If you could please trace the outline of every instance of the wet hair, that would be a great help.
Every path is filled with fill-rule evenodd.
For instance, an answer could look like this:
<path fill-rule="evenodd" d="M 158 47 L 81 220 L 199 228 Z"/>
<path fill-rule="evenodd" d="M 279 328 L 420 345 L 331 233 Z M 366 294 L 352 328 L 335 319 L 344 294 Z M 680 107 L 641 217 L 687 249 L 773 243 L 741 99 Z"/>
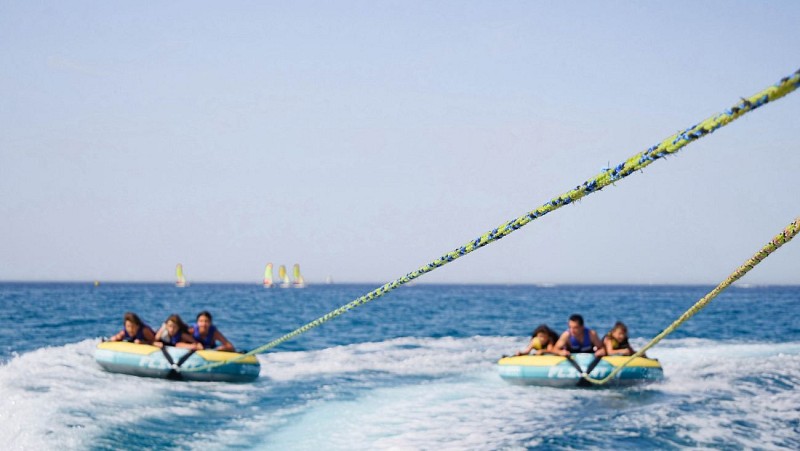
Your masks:
<path fill-rule="evenodd" d="M 167 318 L 166 322 L 172 322 L 178 326 L 178 329 L 180 333 L 184 333 L 188 332 L 188 326 L 186 325 L 178 314 L 172 314 Z"/>
<path fill-rule="evenodd" d="M 143 324 L 143 323 L 141 319 L 135 313 L 131 312 L 126 312 L 124 315 L 124 322 L 130 321 L 131 322 L 137 326 L 142 328 Z"/>
<path fill-rule="evenodd" d="M 540 324 L 532 333 L 532 337 L 536 337 L 540 333 L 544 333 L 548 336 L 550 343 L 555 343 L 558 339 L 557 333 L 550 328 L 545 324 Z"/>
<path fill-rule="evenodd" d="M 213 320 L 212 316 L 209 311 L 203 310 L 205 311 L 202 311 L 197 315 L 196 320 L 200 320 L 198 319 L 202 316 L 206 316 L 209 320 L 209 322 L 213 322 Z"/>
<path fill-rule="evenodd" d="M 613 332 L 618 329 L 622 329 L 625 332 L 626 336 L 628 332 L 627 327 L 622 321 L 617 321 L 614 325 L 609 332 L 609 335 Z"/>
<path fill-rule="evenodd" d="M 584 321 L 582 316 L 578 314 L 574 314 L 569 317 L 569 321 L 572 321 L 577 323 L 581 326 L 585 325 L 584 324 Z"/>
<path fill-rule="evenodd" d="M 604 337 L 603 340 L 610 338 L 616 342 L 616 338 L 612 337 L 612 333 L 618 329 L 622 329 L 624 331 L 625 337 L 619 345 L 622 347 L 630 348 L 630 345 L 628 343 L 628 335 L 627 326 L 621 321 L 617 321 L 614 325 Z"/>

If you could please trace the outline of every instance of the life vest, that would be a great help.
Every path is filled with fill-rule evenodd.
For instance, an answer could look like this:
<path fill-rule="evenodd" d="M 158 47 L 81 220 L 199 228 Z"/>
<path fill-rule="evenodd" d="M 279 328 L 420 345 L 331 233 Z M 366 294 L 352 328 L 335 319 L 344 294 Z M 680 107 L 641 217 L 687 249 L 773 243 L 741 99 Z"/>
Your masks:
<path fill-rule="evenodd" d="M 629 343 L 627 338 L 621 342 L 616 342 L 618 341 L 609 335 L 607 335 L 607 337 L 610 341 L 612 346 L 612 350 L 631 349 L 631 347 Z"/>
<path fill-rule="evenodd" d="M 545 349 L 544 345 L 543 347 L 539 339 L 539 337 L 534 337 L 531 342 L 533 349 L 538 350 L 540 350 Z"/>
<path fill-rule="evenodd" d="M 217 329 L 212 324 L 209 327 L 208 333 L 205 338 L 201 338 L 198 325 L 194 323 L 193 328 L 193 336 L 196 341 L 202 344 L 204 349 L 213 349 L 216 345 L 216 341 L 214 338 Z"/>
<path fill-rule="evenodd" d="M 165 328 L 162 332 L 160 337 L 157 337 L 158 340 L 167 345 L 176 346 L 181 340 L 183 332 L 179 331 L 175 336 L 170 336 L 168 332 Z"/>
<path fill-rule="evenodd" d="M 570 333 L 569 338 L 567 345 L 568 350 L 572 353 L 580 353 L 593 352 L 594 346 L 591 341 L 590 332 L 591 330 L 587 328 L 584 328 L 584 334 L 582 343 L 578 342 L 576 338 Z"/>
<path fill-rule="evenodd" d="M 124 334 L 123 341 L 132 342 L 138 339 L 143 342 L 147 341 L 144 336 L 143 332 L 144 332 L 145 328 L 150 329 L 151 333 L 155 334 L 150 326 L 146 324 L 142 324 L 139 328 L 136 334 L 132 337 L 128 334 L 127 329 L 123 329 Z"/>

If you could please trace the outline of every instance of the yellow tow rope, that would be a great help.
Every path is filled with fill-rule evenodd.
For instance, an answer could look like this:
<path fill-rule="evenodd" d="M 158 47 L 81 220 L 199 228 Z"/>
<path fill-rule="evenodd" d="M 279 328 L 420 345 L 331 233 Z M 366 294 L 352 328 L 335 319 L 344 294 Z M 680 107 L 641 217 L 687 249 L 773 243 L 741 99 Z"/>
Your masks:
<path fill-rule="evenodd" d="M 268 343 L 235 358 L 196 367 L 182 369 L 183 372 L 197 372 L 239 361 L 250 355 L 262 353 L 290 339 L 377 298 L 431 271 L 484 246 L 506 236 L 534 220 L 597 191 L 647 166 L 658 159 L 674 154 L 688 144 L 713 132 L 749 112 L 789 94 L 800 86 L 800 69 L 791 75 L 783 78 L 777 83 L 746 99 L 743 98 L 732 107 L 671 136 L 646 150 L 635 155 L 613 168 L 608 169 L 563 194 L 552 199 L 541 206 L 513 220 L 507 222 L 418 269 L 380 287 Z"/>
<path fill-rule="evenodd" d="M 656 336 L 640 350 L 602 379 L 594 379 L 587 375 L 581 375 L 586 380 L 597 385 L 603 385 L 615 377 L 624 367 L 629 365 L 634 359 L 643 355 L 648 350 L 709 304 L 717 295 L 743 276 L 773 252 L 792 239 L 800 230 L 800 216 L 781 233 L 776 236 L 752 257 L 748 260 L 715 288 L 697 302 L 668 327 Z"/>

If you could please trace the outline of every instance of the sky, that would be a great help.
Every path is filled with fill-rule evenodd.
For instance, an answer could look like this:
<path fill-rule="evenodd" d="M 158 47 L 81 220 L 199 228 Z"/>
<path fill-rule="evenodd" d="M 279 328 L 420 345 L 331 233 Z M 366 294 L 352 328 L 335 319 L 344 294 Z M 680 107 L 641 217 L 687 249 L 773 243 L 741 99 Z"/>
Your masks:
<path fill-rule="evenodd" d="M 384 283 L 405 275 L 501 224 L 522 215 L 631 156 L 769 86 L 800 68 L 796 42 L 800 3 L 791 1 L 550 2 L 486 1 L 198 2 L 0 1 L 0 281 L 171 281 L 180 261 L 190 282 L 260 282 L 265 264 L 300 264 L 307 281 Z M 507 237 L 421 277 L 419 283 L 584 284 L 718 284 L 800 214 L 800 93 L 795 92 L 746 116 L 604 190 L 540 218 Z M 740 281 L 749 284 L 800 284 L 800 242 L 780 249 Z"/>

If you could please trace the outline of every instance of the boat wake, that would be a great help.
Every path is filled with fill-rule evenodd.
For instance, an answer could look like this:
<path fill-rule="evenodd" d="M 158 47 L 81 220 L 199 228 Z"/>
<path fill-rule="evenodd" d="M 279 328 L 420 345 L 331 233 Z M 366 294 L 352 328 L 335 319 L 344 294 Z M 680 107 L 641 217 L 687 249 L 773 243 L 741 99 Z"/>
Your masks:
<path fill-rule="evenodd" d="M 261 374 L 256 383 L 180 382 L 105 373 L 92 357 L 97 339 L 62 346 L 42 348 L 12 358 L 0 366 L 0 432 L 11 449 L 115 449 L 123 440 L 127 447 L 170 448 L 361 449 L 388 448 L 414 449 L 431 447 L 487 449 L 545 446 L 554 448 L 605 447 L 639 448 L 692 447 L 798 448 L 797 407 L 800 403 L 800 342 L 775 344 L 684 339 L 666 340 L 647 354 L 663 363 L 665 380 L 642 387 L 602 391 L 509 385 L 500 379 L 496 366 L 497 358 L 518 348 L 524 340 L 517 337 L 475 337 L 467 338 L 403 338 L 307 351 L 260 354 Z M 636 348 L 646 341 L 632 340 Z"/>

